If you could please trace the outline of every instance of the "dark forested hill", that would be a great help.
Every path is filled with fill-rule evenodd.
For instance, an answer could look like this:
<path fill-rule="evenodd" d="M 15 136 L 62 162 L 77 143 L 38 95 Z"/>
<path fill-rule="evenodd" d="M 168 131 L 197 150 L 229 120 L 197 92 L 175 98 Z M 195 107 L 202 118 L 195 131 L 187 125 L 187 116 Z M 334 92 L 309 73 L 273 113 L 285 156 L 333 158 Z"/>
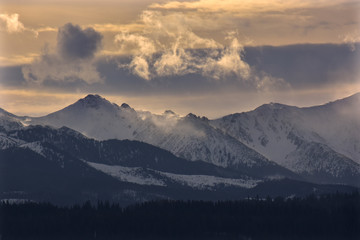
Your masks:
<path fill-rule="evenodd" d="M 199 201 L 170 201 L 166 200 L 141 203 L 124 208 L 118 205 L 100 202 L 95 206 L 87 203 L 70 207 L 58 207 L 44 203 L 36 203 L 14 204 L 4 203 L 0 204 L 1 222 L 1 232 L 4 239 L 256 239 L 360 239 L 360 196 L 358 192 L 350 194 L 337 194 L 287 199 L 282 198 L 252 199 L 237 201 L 211 202 Z"/>

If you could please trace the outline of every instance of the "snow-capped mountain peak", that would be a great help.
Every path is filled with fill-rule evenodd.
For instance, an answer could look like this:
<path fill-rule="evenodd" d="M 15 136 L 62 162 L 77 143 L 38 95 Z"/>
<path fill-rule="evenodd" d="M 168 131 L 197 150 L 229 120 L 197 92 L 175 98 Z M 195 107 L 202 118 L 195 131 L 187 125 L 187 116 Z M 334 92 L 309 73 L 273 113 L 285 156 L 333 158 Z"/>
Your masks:
<path fill-rule="evenodd" d="M 325 107 L 327 105 L 351 105 L 358 104 L 360 101 L 360 92 L 358 93 L 357 93 L 346 98 L 337 100 L 335 101 L 330 102 L 326 104 L 325 103 Z"/>
<path fill-rule="evenodd" d="M 301 108 L 275 103 L 265 104 L 250 112 L 229 115 L 217 120 L 209 120 L 191 113 L 184 117 L 179 116 L 169 109 L 161 115 L 157 115 L 150 112 L 136 111 L 127 104 L 117 105 L 112 103 L 98 95 L 90 95 L 59 111 L 40 118 L 32 118 L 29 124 L 49 125 L 58 128 L 66 126 L 79 132 L 88 137 L 100 140 L 113 139 L 126 139 L 142 141 L 165 149 L 176 155 L 191 161 L 201 160 L 218 166 L 237 169 L 243 171 L 259 171 L 266 175 L 283 172 L 283 167 L 299 173 L 310 174 L 323 174 L 337 183 L 346 182 L 343 178 L 338 180 L 338 176 L 343 176 L 350 172 L 357 178 L 360 160 L 360 118 L 354 117 L 359 115 L 360 93 L 349 98 L 310 108 Z M 4 139 L 4 145 L 11 143 L 11 139 Z"/>
<path fill-rule="evenodd" d="M 276 113 L 280 111 L 290 111 L 296 109 L 297 109 L 297 107 L 283 104 L 278 103 L 274 103 L 272 102 L 268 104 L 264 104 L 260 106 L 253 111 L 254 112 L 259 115 L 265 115 L 271 113 Z"/>
<path fill-rule="evenodd" d="M 55 127 L 67 126 L 83 134 L 88 137 L 100 140 L 113 139 L 126 139 L 142 141 L 162 148 L 168 150 L 176 155 L 191 161 L 195 161 L 200 160 L 220 166 L 225 167 L 233 167 L 237 169 L 260 168 L 266 169 L 270 166 L 269 174 L 284 171 L 270 162 L 265 158 L 232 137 L 213 127 L 209 124 L 209 120 L 205 117 L 201 117 L 191 113 L 184 117 L 176 115 L 169 111 L 162 115 L 158 115 L 148 112 L 136 111 L 124 104 L 120 107 L 108 101 L 97 95 L 90 95 L 59 111 L 40 118 L 33 118 L 32 124 L 36 124 L 49 125 Z"/>
<path fill-rule="evenodd" d="M 351 169 L 353 176 L 359 176 L 360 153 L 360 113 L 359 109 L 360 101 L 360 93 L 350 96 L 350 97 L 318 106 L 302 108 L 273 103 L 263 105 L 252 111 L 238 114 L 229 115 L 211 122 L 212 125 L 220 129 L 263 155 L 269 159 L 293 171 L 312 175 L 317 174 L 322 180 L 325 175 L 331 177 L 335 177 L 334 181 L 345 181 L 337 178 L 342 174 L 344 176 L 350 174 L 343 169 Z M 338 174 L 338 169 L 342 169 L 340 174 Z"/>
<path fill-rule="evenodd" d="M 23 117 L 18 117 L 8 112 L 1 108 L 0 109 L 0 132 L 3 128 L 5 130 L 9 130 L 18 129 L 24 126 L 24 125 L 22 122 L 22 120 L 26 119 Z"/>
<path fill-rule="evenodd" d="M 112 138 L 125 139 L 132 139 L 133 130 L 129 126 L 134 122 L 137 117 L 135 110 L 129 107 L 129 108 L 120 107 L 116 104 L 110 102 L 104 98 L 98 95 L 94 95 L 90 94 L 65 108 L 43 117 L 31 118 L 30 124 L 35 124 L 48 125 L 59 128 L 65 126 L 78 131 L 86 136 L 101 139 L 108 139 Z"/>
<path fill-rule="evenodd" d="M 210 120 L 206 117 L 204 116 L 201 117 L 196 115 L 192 113 L 190 113 L 186 115 L 185 119 L 201 120 L 206 122 Z"/>
<path fill-rule="evenodd" d="M 121 108 L 128 109 L 132 108 L 126 103 L 122 103 Z"/>
<path fill-rule="evenodd" d="M 97 109 L 102 107 L 113 108 L 119 108 L 118 105 L 112 103 L 107 100 L 99 95 L 95 94 L 96 95 L 90 94 L 86 96 L 86 97 L 79 100 L 74 104 L 76 106 L 88 108 L 93 108 Z"/>
<path fill-rule="evenodd" d="M 163 114 L 166 115 L 175 115 L 173 116 L 177 115 L 174 111 L 170 110 L 165 110 Z"/>
<path fill-rule="evenodd" d="M 192 113 L 190 113 L 185 116 L 188 118 L 197 118 L 198 116 Z"/>
<path fill-rule="evenodd" d="M 1 108 L 0 109 L 0 116 L 5 116 L 14 117 L 16 116 L 12 114 Z"/>

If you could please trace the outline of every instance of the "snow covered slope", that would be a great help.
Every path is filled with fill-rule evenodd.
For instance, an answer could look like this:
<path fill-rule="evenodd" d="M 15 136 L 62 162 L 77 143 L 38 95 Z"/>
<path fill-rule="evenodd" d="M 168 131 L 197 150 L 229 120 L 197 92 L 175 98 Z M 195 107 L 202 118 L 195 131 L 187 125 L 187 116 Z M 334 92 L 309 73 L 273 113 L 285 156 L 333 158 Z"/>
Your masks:
<path fill-rule="evenodd" d="M 352 177 L 352 183 L 360 182 L 360 169 L 359 165 L 360 161 L 360 92 L 350 97 L 320 106 L 305 108 L 300 108 L 273 103 L 263 105 L 253 111 L 229 115 L 211 122 L 212 125 L 239 140 L 268 158 L 273 161 L 296 172 L 311 176 L 315 179 L 322 180 L 332 178 L 334 182 L 343 182 L 343 178 Z"/>
<path fill-rule="evenodd" d="M 292 173 L 270 161 L 263 156 L 227 134 L 212 127 L 209 123 L 208 119 L 198 117 L 191 113 L 185 117 L 180 117 L 171 111 L 167 111 L 162 115 L 156 115 L 149 112 L 137 112 L 126 104 L 119 106 L 110 102 L 98 95 L 88 95 L 88 96 L 61 110 L 43 117 L 30 119 L 32 124 L 50 125 L 56 127 L 66 126 L 80 132 L 89 137 L 101 140 L 108 139 L 128 139 L 142 141 L 162 148 L 168 150 L 177 156 L 194 161 L 200 160 L 223 167 L 230 167 L 244 171 L 248 171 L 257 172 L 261 175 L 277 175 L 290 176 Z"/>
<path fill-rule="evenodd" d="M 0 131 L 18 129 L 24 126 L 24 125 L 21 120 L 23 119 L 22 117 L 18 117 L 0 108 Z"/>
<path fill-rule="evenodd" d="M 72 195 L 73 187 L 80 194 L 79 198 L 85 197 L 82 191 L 90 191 L 95 196 L 101 192 L 103 187 L 108 196 L 119 196 L 131 191 L 136 193 L 132 201 L 139 195 L 145 195 L 154 197 L 155 192 L 165 198 L 174 197 L 173 192 L 181 191 L 187 199 L 192 199 L 194 195 L 207 193 L 211 198 L 221 194 L 225 197 L 230 188 L 236 192 L 244 192 L 269 179 L 261 178 L 256 178 L 200 161 L 194 162 L 179 158 L 167 151 L 157 147 L 141 142 L 125 140 L 111 140 L 99 141 L 88 138 L 73 130 L 65 127 L 58 129 L 52 127 L 39 125 L 25 127 L 17 130 L 3 131 L 3 135 L 10 139 L 16 139 L 15 143 L 0 149 L 0 176 L 9 183 L 0 182 L 0 197 L 4 189 L 11 187 L 27 194 L 34 194 L 34 189 L 38 189 L 40 194 L 51 195 L 57 187 L 61 188 L 59 194 Z M 68 189 L 64 186 L 64 182 L 74 181 Z M 96 186 L 87 185 L 96 181 Z M 48 178 L 45 182 L 44 175 Z M 18 167 L 13 166 L 20 163 Z M 65 177 L 70 179 L 61 179 Z"/>
<path fill-rule="evenodd" d="M 66 126 L 80 132 L 89 137 L 93 137 L 100 140 L 117 138 L 120 139 L 132 139 L 132 130 L 129 126 L 130 123 L 136 120 L 136 114 L 134 110 L 125 105 L 119 106 L 110 102 L 98 95 L 88 95 L 88 96 L 61 110 L 48 115 L 44 117 L 36 118 L 31 118 L 31 124 L 36 124 L 49 125 L 55 127 L 59 127 Z"/>
<path fill-rule="evenodd" d="M 0 149 L 4 149 L 16 146 L 18 146 L 25 142 L 16 138 L 10 137 L 6 134 L 4 132 L 0 132 Z"/>
<path fill-rule="evenodd" d="M 359 185 L 360 181 L 360 93 L 347 98 L 316 107 L 301 108 L 274 103 L 263 105 L 251 112 L 232 114 L 216 120 L 212 120 L 192 114 L 182 117 L 169 110 L 165 111 L 163 115 L 156 115 L 149 112 L 136 111 L 127 104 L 117 105 L 110 102 L 98 95 L 90 95 L 61 110 L 40 118 L 20 118 L 4 111 L 1 118 L 4 124 L 3 129 L 16 129 L 24 125 L 31 124 L 49 125 L 55 127 L 66 126 L 88 136 L 99 140 L 114 139 L 127 139 L 145 142 L 167 150 L 179 157 L 193 161 L 202 161 L 235 170 L 243 174 L 260 178 L 289 177 L 297 177 L 293 172 L 301 174 L 305 179 L 322 183 L 337 183 Z M 4 148 L 17 144 L 16 136 L 10 136 L 0 135 L 0 147 Z"/>
<path fill-rule="evenodd" d="M 219 187 L 226 186 L 231 186 L 243 188 L 252 188 L 262 181 L 249 178 L 225 178 L 216 176 L 208 175 L 201 175 L 179 174 L 165 172 L 159 171 L 155 171 L 151 169 L 146 169 L 139 167 L 126 167 L 114 165 L 98 164 L 100 163 L 86 162 L 91 166 L 122 181 L 143 185 L 167 186 L 169 181 L 170 182 L 178 184 L 192 188 L 202 190 L 214 190 Z"/>
<path fill-rule="evenodd" d="M 218 125 L 223 119 L 213 121 L 190 114 L 183 118 L 170 111 L 160 115 L 137 111 L 124 104 L 120 106 L 111 103 L 99 96 L 90 95 L 62 110 L 41 118 L 18 117 L 5 111 L 0 112 L 0 198 L 24 198 L 42 201 L 73 202 L 104 199 L 130 203 L 158 198 L 215 200 L 224 199 L 236 199 L 259 195 L 307 195 L 317 189 L 321 192 L 331 192 L 350 188 L 339 185 L 319 185 L 297 181 L 305 178 L 311 181 L 326 183 L 343 183 L 359 186 L 359 165 L 352 160 L 346 152 L 356 155 L 357 152 L 343 144 L 344 153 L 332 146 L 329 142 L 337 146 L 338 142 L 334 141 L 325 142 L 329 129 L 315 132 L 315 124 L 304 123 L 308 116 L 302 116 L 302 111 L 314 111 L 276 104 L 262 106 L 239 122 L 232 121 L 227 125 L 237 129 L 229 132 L 224 125 Z M 304 178 L 270 161 L 262 155 L 267 155 L 285 158 L 278 162 L 301 173 Z M 337 102 L 324 113 L 325 117 L 329 117 L 334 108 L 344 110 L 344 106 L 337 107 L 342 102 Z M 353 112 L 342 113 L 350 125 L 354 122 Z M 96 135 L 99 140 L 90 138 L 63 125 L 76 128 L 90 136 Z M 356 149 L 356 132 L 349 136 Z M 144 142 L 147 142 L 171 150 L 175 155 L 168 151 Z M 119 140 L 115 138 L 136 139 L 143 141 Z M 252 149 L 260 145 L 261 154 Z M 340 135 L 341 131 L 337 134 L 345 138 L 339 142 L 346 141 L 346 133 Z M 315 109 L 311 121 L 318 117 Z M 285 155 L 283 149 L 289 151 Z M 183 156 L 186 160 L 177 156 Z"/>

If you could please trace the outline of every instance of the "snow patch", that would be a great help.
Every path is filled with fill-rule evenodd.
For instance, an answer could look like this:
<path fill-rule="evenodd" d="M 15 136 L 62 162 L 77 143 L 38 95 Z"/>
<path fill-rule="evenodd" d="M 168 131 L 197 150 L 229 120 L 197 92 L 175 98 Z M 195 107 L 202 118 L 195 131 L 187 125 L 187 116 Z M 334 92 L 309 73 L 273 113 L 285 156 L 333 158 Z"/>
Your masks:
<path fill-rule="evenodd" d="M 31 150 L 37 153 L 46 158 L 44 151 L 44 149 L 40 142 L 29 142 L 31 143 L 26 143 L 19 146 L 22 148 L 26 148 Z"/>
<path fill-rule="evenodd" d="M 223 178 L 214 176 L 204 175 L 185 175 L 177 174 L 162 172 L 158 172 L 158 173 L 184 185 L 186 185 L 190 187 L 202 190 L 211 190 L 216 187 L 220 185 L 229 186 L 234 186 L 244 188 L 252 188 L 256 186 L 262 180 L 244 179 L 239 179 Z"/>
<path fill-rule="evenodd" d="M 0 132 L 0 149 L 6 149 L 12 147 L 17 146 L 21 144 L 24 144 L 25 142 L 21 140 L 10 137 L 5 134 Z"/>
<path fill-rule="evenodd" d="M 165 182 L 166 178 L 169 181 L 178 183 L 182 185 L 201 190 L 212 190 L 218 186 L 232 186 L 244 188 L 252 188 L 256 186 L 262 180 L 246 179 L 239 179 L 223 178 L 214 176 L 204 175 L 186 175 L 163 172 L 150 169 L 146 169 L 138 167 L 125 167 L 116 165 L 108 165 L 84 161 L 90 166 L 111 176 L 120 180 L 121 181 L 144 185 L 167 186 Z"/>
<path fill-rule="evenodd" d="M 143 168 L 137 167 L 132 167 L 115 166 L 96 163 L 90 162 L 86 162 L 88 165 L 94 168 L 115 178 L 121 181 L 133 183 L 141 185 L 149 185 L 162 186 L 166 186 L 166 184 L 161 180 L 156 179 L 151 175 L 145 172 Z"/>

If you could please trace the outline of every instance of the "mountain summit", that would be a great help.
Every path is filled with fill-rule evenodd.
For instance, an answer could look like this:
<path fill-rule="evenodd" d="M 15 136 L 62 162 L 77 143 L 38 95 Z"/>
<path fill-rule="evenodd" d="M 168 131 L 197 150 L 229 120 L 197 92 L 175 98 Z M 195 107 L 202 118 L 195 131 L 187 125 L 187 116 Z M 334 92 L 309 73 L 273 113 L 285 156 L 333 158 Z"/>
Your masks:
<path fill-rule="evenodd" d="M 120 107 L 114 103 L 112 103 L 99 95 L 90 94 L 85 97 L 59 111 L 55 112 L 43 117 L 31 118 L 31 124 L 49 125 L 58 128 L 64 126 L 74 129 L 89 137 L 97 138 L 101 140 L 114 138 L 123 139 L 131 139 L 132 135 L 131 129 L 128 129 L 128 124 L 120 120 L 129 119 L 127 122 L 131 122 L 133 117 L 134 111 L 126 111 L 128 108 Z M 121 129 L 121 131 L 114 131 L 114 129 Z"/>
<path fill-rule="evenodd" d="M 40 118 L 33 118 L 31 123 L 59 127 L 66 126 L 80 132 L 89 137 L 100 140 L 113 139 L 127 139 L 145 142 L 165 149 L 180 157 L 193 161 L 199 160 L 219 166 L 224 167 L 233 168 L 245 172 L 250 171 L 255 173 L 257 168 L 265 176 L 282 175 L 290 176 L 292 173 L 285 169 L 270 161 L 263 156 L 232 137 L 215 128 L 210 125 L 208 119 L 204 117 L 201 118 L 191 114 L 185 117 L 181 117 L 176 115 L 158 115 L 147 112 L 138 112 L 134 110 L 128 112 L 129 106 L 124 104 L 120 107 L 97 95 L 90 95 L 59 111 Z"/>
<path fill-rule="evenodd" d="M 126 103 L 122 103 L 121 107 L 126 109 L 130 109 L 131 107 Z"/>
<path fill-rule="evenodd" d="M 328 182 L 336 183 L 345 182 L 359 185 L 360 179 L 360 113 L 359 109 L 360 101 L 360 93 L 349 97 L 318 106 L 302 108 L 277 104 L 267 104 L 249 112 L 233 114 L 211 121 L 212 125 L 240 141 L 276 163 L 315 181 L 323 183 Z"/>
<path fill-rule="evenodd" d="M 118 108 L 118 105 L 115 104 L 110 102 L 106 99 L 97 94 L 93 95 L 94 94 L 90 94 L 86 96 L 86 97 L 79 100 L 74 104 L 73 105 L 77 107 L 93 108 L 98 109 L 102 107 L 107 108 Z"/>

